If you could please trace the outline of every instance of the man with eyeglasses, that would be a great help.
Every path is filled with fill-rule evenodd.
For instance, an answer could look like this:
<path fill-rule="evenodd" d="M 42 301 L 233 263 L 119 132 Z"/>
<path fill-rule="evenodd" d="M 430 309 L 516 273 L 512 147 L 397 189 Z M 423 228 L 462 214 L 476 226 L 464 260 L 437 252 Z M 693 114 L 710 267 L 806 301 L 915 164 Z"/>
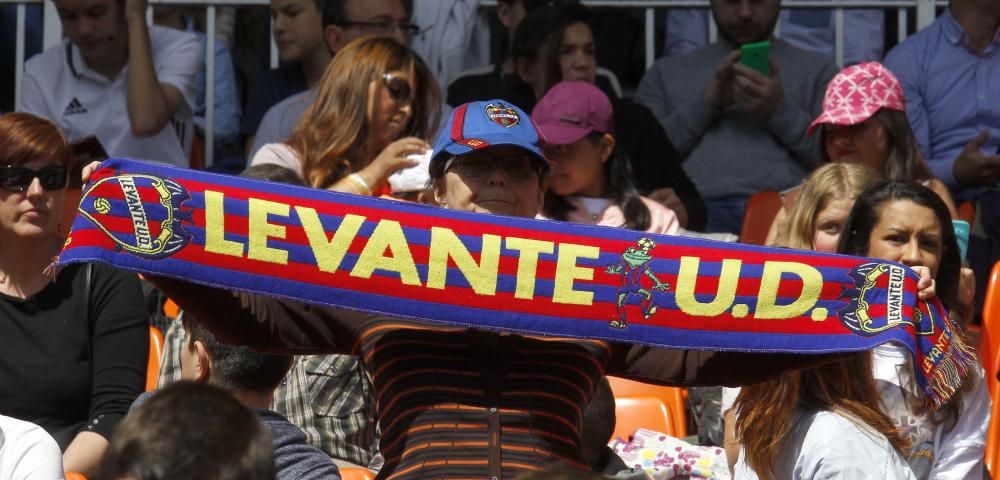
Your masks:
<path fill-rule="evenodd" d="M 334 54 L 355 39 L 370 35 L 389 36 L 408 46 L 412 35 L 420 29 L 410 22 L 412 0 L 326 0 L 323 15 L 323 23 L 325 43 L 330 53 Z M 299 92 L 277 103 L 266 112 L 248 143 L 249 148 L 247 158 L 251 159 L 264 144 L 282 142 L 289 136 L 302 114 L 313 101 L 313 91 L 310 89 Z"/>

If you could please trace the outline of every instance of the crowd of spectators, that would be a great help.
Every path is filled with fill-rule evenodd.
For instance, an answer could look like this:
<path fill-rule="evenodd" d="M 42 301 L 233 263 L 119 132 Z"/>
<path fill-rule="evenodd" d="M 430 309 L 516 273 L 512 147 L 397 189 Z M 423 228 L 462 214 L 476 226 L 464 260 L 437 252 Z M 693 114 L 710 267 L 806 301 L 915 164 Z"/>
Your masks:
<path fill-rule="evenodd" d="M 574 0 L 498 0 L 490 10 L 471 0 L 269 0 L 270 26 L 280 65 L 254 73 L 228 25 L 249 18 L 242 8 L 223 10 L 220 31 L 205 33 L 198 8 L 147 4 L 147 0 L 52 0 L 64 33 L 59 45 L 40 51 L 40 12 L 27 10 L 27 51 L 19 99 L 0 81 L 0 118 L 0 480 L 61 477 L 63 471 L 104 479 L 205 478 L 339 479 L 338 468 L 367 468 L 385 478 L 588 478 L 644 478 L 605 446 L 614 421 L 605 374 L 691 388 L 701 444 L 726 445 L 734 478 L 988 478 L 983 461 L 991 401 L 986 387 L 992 366 L 969 372 L 963 390 L 937 414 L 922 410 L 906 350 L 892 344 L 838 358 L 671 350 L 592 340 L 553 339 L 438 326 L 219 290 L 156 277 L 145 280 L 184 309 L 168 326 L 158 390 L 143 394 L 149 322 L 139 277 L 99 265 L 74 265 L 54 276 L 47 267 L 62 246 L 60 221 L 67 186 L 78 180 L 83 155 L 135 158 L 200 169 L 206 129 L 212 131 L 215 170 L 311 188 L 429 203 L 442 208 L 736 241 L 752 195 L 780 191 L 782 202 L 767 239 L 768 245 L 872 257 L 904 263 L 921 274 L 921 296 L 938 296 L 963 330 L 978 323 L 989 270 L 1000 255 L 1000 1 L 951 0 L 932 23 L 893 46 L 891 16 L 876 8 L 846 8 L 839 49 L 834 9 L 783 9 L 780 0 L 709 0 L 710 9 L 667 8 L 660 56 L 640 77 L 600 65 L 601 53 L 622 46 L 613 18 Z M 1 6 L 0 62 L 11 63 L 13 9 Z M 487 108 L 499 108 L 520 119 L 509 127 L 481 118 Z M 504 140 L 473 150 L 464 140 L 496 134 L 502 128 Z M 767 41 L 766 57 L 754 64 L 745 46 Z M 213 84 L 213 124 L 206 124 L 207 84 Z M 974 207 L 969 225 L 957 218 L 962 202 Z M 648 291 L 641 307 L 647 318 L 657 313 Z M 406 190 L 398 186 L 400 172 L 417 177 Z M 207 78 L 206 57 L 214 57 L 214 78 Z"/>

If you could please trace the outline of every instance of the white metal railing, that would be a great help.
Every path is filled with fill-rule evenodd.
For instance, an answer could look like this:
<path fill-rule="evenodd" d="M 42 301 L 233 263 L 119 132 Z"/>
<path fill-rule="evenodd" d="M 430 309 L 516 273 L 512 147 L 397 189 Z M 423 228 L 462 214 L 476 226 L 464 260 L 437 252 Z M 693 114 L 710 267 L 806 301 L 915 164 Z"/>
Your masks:
<path fill-rule="evenodd" d="M 930 24 L 935 19 L 937 7 L 947 6 L 949 0 L 784 0 L 781 8 L 834 9 L 835 45 L 835 54 L 838 65 L 843 65 L 844 45 L 844 9 L 871 9 L 896 10 L 899 28 L 899 41 L 905 40 L 909 33 L 907 29 L 910 8 L 916 11 L 916 25 L 918 30 Z M 214 75 L 215 71 L 215 36 L 217 7 L 259 5 L 269 5 L 269 0 L 149 0 L 150 5 L 205 5 L 207 38 L 206 55 L 205 131 L 204 154 L 206 165 L 211 165 L 213 160 L 215 97 Z M 61 38 L 61 27 L 53 2 L 41 0 L 0 0 L 0 4 L 16 3 L 15 84 L 15 103 L 20 99 L 25 50 L 25 5 L 42 3 L 44 7 L 44 26 L 43 49 L 58 44 Z M 592 6 L 630 8 L 644 8 L 644 38 L 645 62 L 647 69 L 655 60 L 655 35 L 657 11 L 672 8 L 709 8 L 709 0 L 582 0 L 585 5 Z M 278 62 L 276 47 L 272 37 L 270 51 L 271 66 L 276 67 Z M 713 19 L 708 15 L 710 40 L 715 41 L 717 31 Z M 480 0 L 480 8 L 496 7 L 496 0 Z"/>

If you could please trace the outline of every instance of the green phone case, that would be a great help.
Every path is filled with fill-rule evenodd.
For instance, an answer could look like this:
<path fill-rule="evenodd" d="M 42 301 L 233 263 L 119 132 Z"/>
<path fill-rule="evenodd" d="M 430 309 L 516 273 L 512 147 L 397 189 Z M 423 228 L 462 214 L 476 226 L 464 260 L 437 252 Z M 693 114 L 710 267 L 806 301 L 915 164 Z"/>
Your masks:
<path fill-rule="evenodd" d="M 749 67 L 757 71 L 766 76 L 769 76 L 769 57 L 770 43 L 767 41 L 759 42 L 741 45 L 741 50 L 740 63 Z"/>

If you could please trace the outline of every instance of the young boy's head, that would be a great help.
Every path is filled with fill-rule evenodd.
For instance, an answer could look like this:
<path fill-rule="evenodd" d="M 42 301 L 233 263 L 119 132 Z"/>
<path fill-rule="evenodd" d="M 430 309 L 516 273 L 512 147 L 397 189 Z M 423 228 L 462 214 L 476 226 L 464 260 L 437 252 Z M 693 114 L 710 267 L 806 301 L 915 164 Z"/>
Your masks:
<path fill-rule="evenodd" d="M 255 413 L 241 404 L 230 394 L 214 386 L 182 381 L 164 387 L 125 418 L 116 430 L 103 460 L 98 478 L 102 480 L 273 480 L 275 476 L 272 441 L 270 435 Z"/>
<path fill-rule="evenodd" d="M 181 317 L 186 333 L 185 344 L 181 354 L 182 379 L 210 383 L 226 390 L 259 393 L 270 393 L 278 387 L 291 366 L 293 357 L 261 354 L 247 347 L 220 344 L 212 333 L 207 330 L 190 315 L 186 313 Z"/>

